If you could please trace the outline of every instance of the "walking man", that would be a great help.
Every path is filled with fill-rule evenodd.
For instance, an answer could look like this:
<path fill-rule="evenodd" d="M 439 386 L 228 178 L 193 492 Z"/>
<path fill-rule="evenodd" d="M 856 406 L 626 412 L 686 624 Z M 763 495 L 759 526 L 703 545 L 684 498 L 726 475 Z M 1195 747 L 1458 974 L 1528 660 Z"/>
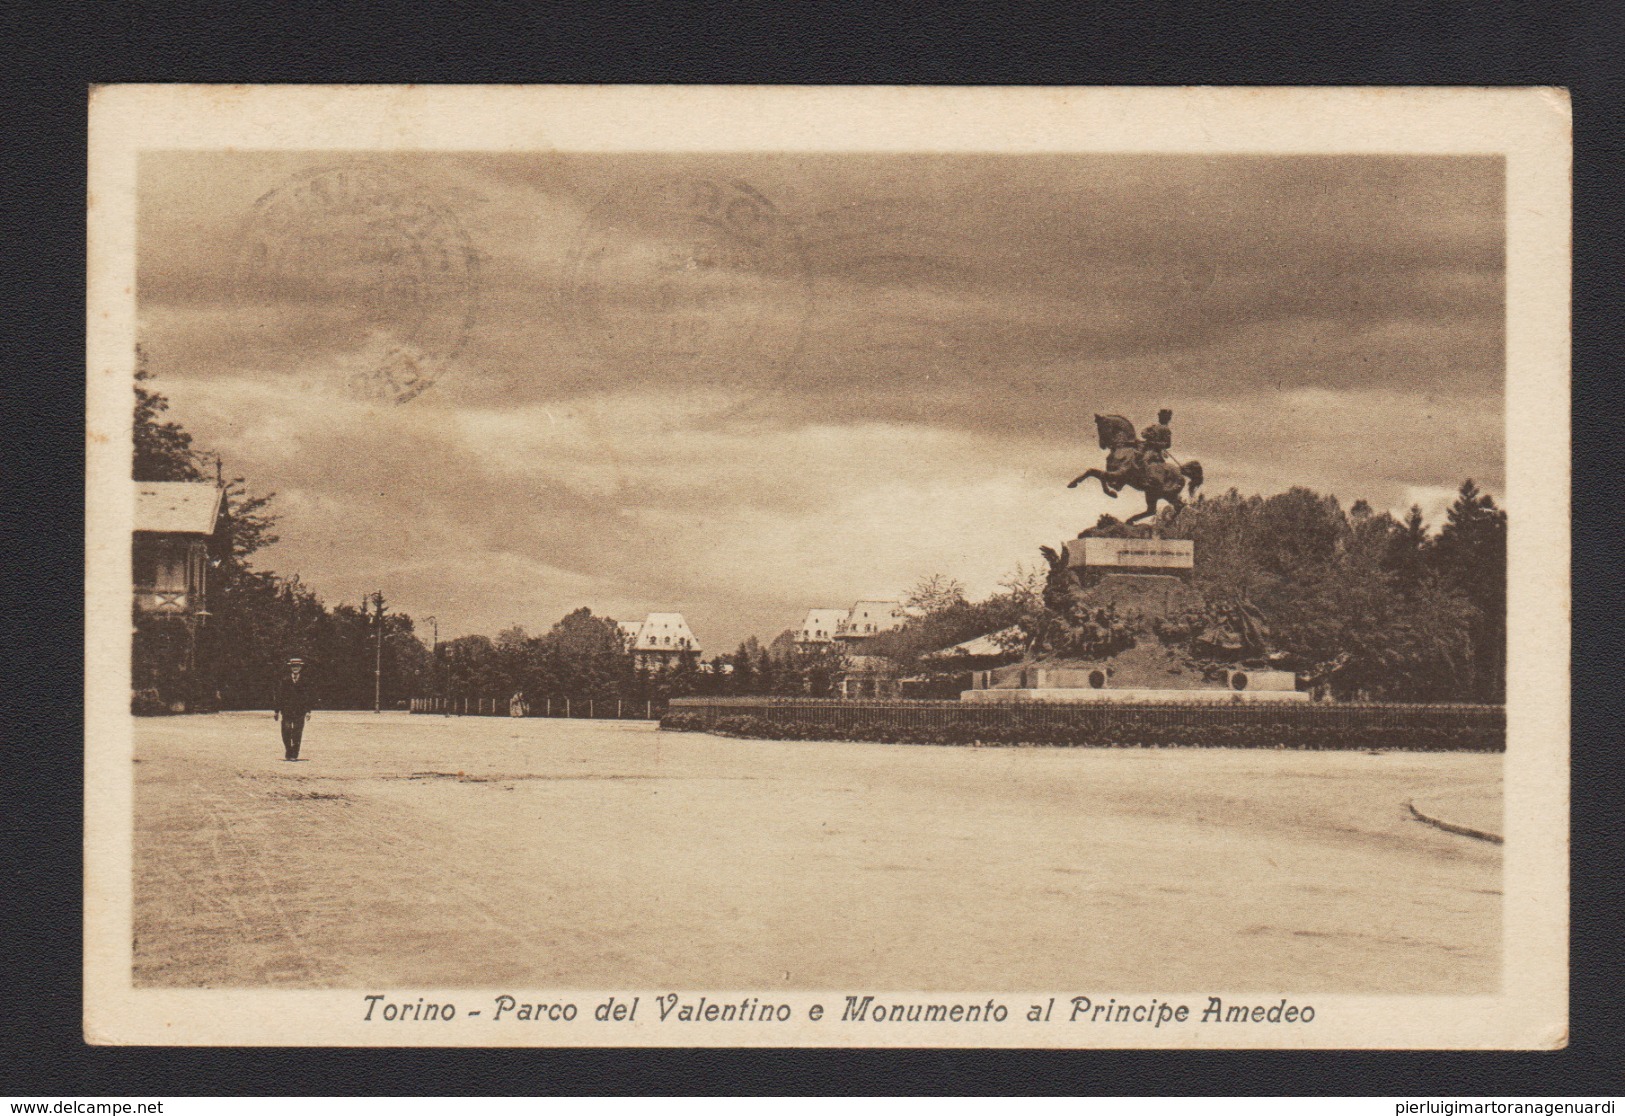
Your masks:
<path fill-rule="evenodd" d="M 303 660 L 297 657 L 288 659 L 286 675 L 277 681 L 273 718 L 280 721 L 286 762 L 298 760 L 305 722 L 313 708 L 314 702 L 309 681 L 303 675 Z"/>

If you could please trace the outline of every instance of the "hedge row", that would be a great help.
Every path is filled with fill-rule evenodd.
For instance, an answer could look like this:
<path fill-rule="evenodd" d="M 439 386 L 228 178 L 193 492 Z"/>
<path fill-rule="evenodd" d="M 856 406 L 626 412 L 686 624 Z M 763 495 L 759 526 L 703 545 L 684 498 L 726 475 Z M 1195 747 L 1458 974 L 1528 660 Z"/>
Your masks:
<path fill-rule="evenodd" d="M 737 712 L 672 709 L 661 721 L 661 729 L 771 740 L 842 741 L 961 746 L 1163 747 L 1212 747 L 1329 750 L 1389 749 L 1504 751 L 1504 730 L 1494 718 L 1451 724 L 1420 718 L 1409 724 L 1360 724 L 1332 718 L 1323 719 L 1256 717 L 1236 724 L 1205 718 L 1195 709 L 1189 718 L 1101 718 L 999 719 L 980 716 L 926 725 L 878 717 L 858 719 L 811 716 L 800 710 Z"/>

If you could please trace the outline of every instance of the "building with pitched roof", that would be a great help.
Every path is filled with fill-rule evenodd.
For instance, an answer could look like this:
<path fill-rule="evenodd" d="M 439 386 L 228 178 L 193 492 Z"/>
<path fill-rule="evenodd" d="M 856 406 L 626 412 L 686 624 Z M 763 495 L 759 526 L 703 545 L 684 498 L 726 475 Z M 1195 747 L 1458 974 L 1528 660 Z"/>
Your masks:
<path fill-rule="evenodd" d="M 223 531 L 223 491 L 215 484 L 199 482 L 136 482 L 133 486 L 132 574 L 135 623 L 131 665 L 132 709 L 143 712 L 181 712 L 196 708 L 207 691 L 200 678 L 197 659 L 198 630 L 208 619 L 209 576 L 228 544 Z"/>
<path fill-rule="evenodd" d="M 640 624 L 625 623 L 621 625 L 623 633 L 627 636 L 628 648 L 638 667 L 657 670 L 668 669 L 676 665 L 684 653 L 692 653 L 697 659 L 702 647 L 681 613 L 650 612 Z"/>
<path fill-rule="evenodd" d="M 795 635 L 795 644 L 798 651 L 805 653 L 817 652 L 834 648 L 836 634 L 849 615 L 849 610 L 834 608 L 810 608 Z"/>
<path fill-rule="evenodd" d="M 216 484 L 200 482 L 139 482 L 134 485 L 135 509 L 132 546 L 135 607 L 144 613 L 182 619 L 199 619 L 206 615 L 207 579 L 220 526 L 223 492 Z"/>
<path fill-rule="evenodd" d="M 898 628 L 904 620 L 904 613 L 901 603 L 896 600 L 872 598 L 857 601 L 837 629 L 835 637 L 847 653 L 855 653 L 876 635 Z"/>
<path fill-rule="evenodd" d="M 984 659 L 1006 659 L 1019 657 L 1020 652 L 1010 648 L 1019 646 L 1024 632 L 1017 626 L 1010 626 L 1002 630 L 969 639 L 926 655 L 925 660 L 934 664 L 941 663 L 951 664 Z"/>

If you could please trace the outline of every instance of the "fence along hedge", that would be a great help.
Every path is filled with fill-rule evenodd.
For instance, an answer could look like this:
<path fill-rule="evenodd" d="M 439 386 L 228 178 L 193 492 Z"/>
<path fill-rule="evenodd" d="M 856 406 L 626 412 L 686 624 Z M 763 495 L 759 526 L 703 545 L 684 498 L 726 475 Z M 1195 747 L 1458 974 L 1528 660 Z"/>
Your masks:
<path fill-rule="evenodd" d="M 1289 705 L 1028 704 L 992 706 L 946 701 L 861 701 L 755 698 L 676 698 L 661 722 L 661 729 L 773 740 L 861 741 L 903 744 L 994 746 L 1294 748 L 1316 750 L 1386 748 L 1417 750 L 1503 751 L 1505 746 L 1505 707 L 1478 705 L 1325 704 Z"/>

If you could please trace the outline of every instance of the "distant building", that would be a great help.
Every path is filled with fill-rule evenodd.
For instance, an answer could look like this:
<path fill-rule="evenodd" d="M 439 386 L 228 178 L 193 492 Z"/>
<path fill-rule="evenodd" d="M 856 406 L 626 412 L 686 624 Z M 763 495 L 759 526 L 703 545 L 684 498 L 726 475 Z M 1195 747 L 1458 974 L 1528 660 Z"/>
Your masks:
<path fill-rule="evenodd" d="M 874 699 L 896 699 L 900 694 L 900 682 L 896 665 L 887 659 L 874 656 L 855 655 L 847 660 L 847 668 L 838 680 L 837 691 L 840 697 L 847 700 Z"/>
<path fill-rule="evenodd" d="M 132 538 L 133 605 L 137 620 L 132 648 L 131 682 L 137 712 L 182 712 L 196 707 L 207 698 L 208 687 L 201 683 L 197 660 L 197 631 L 206 622 L 210 570 L 216 565 L 227 544 L 222 531 L 223 491 L 215 484 L 198 482 L 137 482 L 133 487 L 134 512 Z"/>
<path fill-rule="evenodd" d="M 837 633 L 848 617 L 850 610 L 830 608 L 810 608 L 795 636 L 795 646 L 798 651 L 808 653 L 826 650 L 834 647 Z"/>
<path fill-rule="evenodd" d="M 849 654 L 856 652 L 876 635 L 896 629 L 904 620 L 904 613 L 901 603 L 895 600 L 867 599 L 856 602 L 845 618 L 837 627 L 835 637 Z"/>
<path fill-rule="evenodd" d="M 697 658 L 701 650 L 700 644 L 681 613 L 649 613 L 640 624 L 622 624 L 621 628 L 628 641 L 628 648 L 637 666 L 655 670 L 669 669 L 677 664 L 685 652 L 692 652 Z"/>
<path fill-rule="evenodd" d="M 146 614 L 196 621 L 206 616 L 207 581 L 220 521 L 223 493 L 215 484 L 198 482 L 149 482 L 134 485 L 135 508 L 132 553 L 135 608 Z"/>
<path fill-rule="evenodd" d="M 976 637 L 926 655 L 923 661 L 933 669 L 988 669 L 1021 657 L 1021 647 L 1024 634 L 1018 626 L 1012 626 L 999 631 Z"/>

